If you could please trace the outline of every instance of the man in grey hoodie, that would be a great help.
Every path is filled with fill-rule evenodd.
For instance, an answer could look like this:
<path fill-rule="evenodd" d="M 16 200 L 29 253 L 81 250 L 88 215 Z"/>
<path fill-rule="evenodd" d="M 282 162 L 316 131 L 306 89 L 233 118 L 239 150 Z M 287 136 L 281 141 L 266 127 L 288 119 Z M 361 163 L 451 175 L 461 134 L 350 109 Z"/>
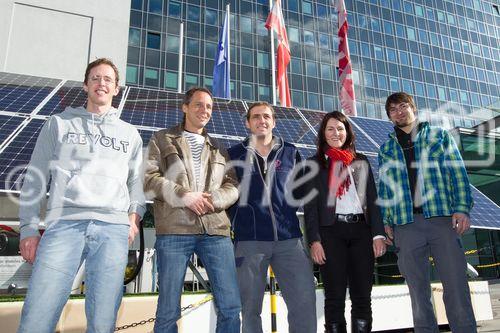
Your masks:
<path fill-rule="evenodd" d="M 119 92 L 117 67 L 109 59 L 98 59 L 87 66 L 83 88 L 88 95 L 86 107 L 73 108 L 69 107 L 62 113 L 52 116 L 43 126 L 31 158 L 20 195 L 20 225 L 21 239 L 20 248 L 23 258 L 34 265 L 23 310 L 18 332 L 36 333 L 54 332 L 58 319 L 69 296 L 74 278 L 82 262 L 86 260 L 85 268 L 87 332 L 113 332 L 117 313 L 121 301 L 124 273 L 128 256 L 128 244 L 133 241 L 145 208 L 145 201 L 142 189 L 142 140 L 137 130 L 131 125 L 119 119 L 117 112 L 112 106 L 112 100 Z M 38 229 L 41 208 L 50 179 L 49 196 L 45 218 L 46 229 L 41 238 Z"/>

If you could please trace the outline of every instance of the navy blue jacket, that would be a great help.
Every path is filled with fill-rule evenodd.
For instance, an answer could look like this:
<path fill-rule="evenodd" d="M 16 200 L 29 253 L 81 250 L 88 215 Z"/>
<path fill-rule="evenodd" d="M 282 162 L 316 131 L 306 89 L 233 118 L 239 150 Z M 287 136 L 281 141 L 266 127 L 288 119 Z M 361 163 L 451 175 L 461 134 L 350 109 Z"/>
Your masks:
<path fill-rule="evenodd" d="M 247 167 L 247 174 L 245 179 L 245 167 L 236 167 L 235 169 L 240 186 L 240 198 L 230 210 L 231 223 L 235 241 L 269 241 L 284 240 L 301 237 L 299 222 L 296 214 L 298 207 L 293 207 L 287 203 L 285 193 L 291 193 L 289 186 L 292 182 L 291 173 L 301 160 L 300 154 L 295 146 L 284 141 L 280 138 L 274 137 L 276 144 L 268 156 L 267 178 L 270 182 L 268 187 L 259 166 L 255 150 L 249 146 L 249 138 L 227 150 L 232 161 L 238 160 L 244 162 Z M 296 200 L 300 198 L 300 189 L 293 191 Z"/>

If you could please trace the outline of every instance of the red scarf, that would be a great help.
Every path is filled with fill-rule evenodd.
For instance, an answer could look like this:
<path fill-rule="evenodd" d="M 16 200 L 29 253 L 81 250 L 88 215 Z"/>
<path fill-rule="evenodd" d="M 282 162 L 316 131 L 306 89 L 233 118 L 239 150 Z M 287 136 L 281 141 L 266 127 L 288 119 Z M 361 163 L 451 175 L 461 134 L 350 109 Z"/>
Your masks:
<path fill-rule="evenodd" d="M 329 173 L 328 186 L 330 193 L 336 190 L 336 197 L 339 198 L 347 192 L 351 183 L 347 167 L 353 162 L 354 156 L 352 152 L 348 150 L 343 150 L 336 148 L 330 148 L 324 153 L 330 158 L 329 167 Z M 338 174 L 335 174 L 334 166 L 335 166 L 337 162 L 341 162 L 340 170 Z"/>

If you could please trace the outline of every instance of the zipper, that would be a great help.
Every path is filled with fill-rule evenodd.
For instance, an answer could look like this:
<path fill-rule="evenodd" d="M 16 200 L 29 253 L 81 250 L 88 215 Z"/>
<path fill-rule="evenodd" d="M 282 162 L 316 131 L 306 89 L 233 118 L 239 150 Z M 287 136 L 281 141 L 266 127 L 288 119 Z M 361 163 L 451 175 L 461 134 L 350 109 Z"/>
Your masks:
<path fill-rule="evenodd" d="M 273 227 L 273 232 L 274 240 L 278 242 L 277 224 L 272 207 L 271 196 L 271 192 L 268 185 L 265 180 L 261 170 L 258 166 L 259 173 L 262 181 L 264 185 L 265 190 L 268 197 L 269 203 L 268 207 L 269 209 L 270 214 Z M 272 163 L 275 163 L 276 158 L 279 154 L 279 153 L 283 148 L 283 144 L 276 152 L 274 159 L 273 158 Z M 256 154 L 254 150 L 250 149 L 254 155 Z M 267 167 L 267 157 L 265 160 L 265 164 Z M 257 158 L 257 155 L 253 157 Z"/>

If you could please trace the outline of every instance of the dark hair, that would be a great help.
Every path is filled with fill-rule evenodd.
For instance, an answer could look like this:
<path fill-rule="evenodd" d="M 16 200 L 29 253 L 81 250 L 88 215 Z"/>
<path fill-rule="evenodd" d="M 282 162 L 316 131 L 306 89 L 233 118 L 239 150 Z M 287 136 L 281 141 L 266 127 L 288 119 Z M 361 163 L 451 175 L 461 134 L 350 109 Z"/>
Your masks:
<path fill-rule="evenodd" d="M 119 79 L 119 74 L 118 69 L 114 63 L 109 59 L 105 58 L 99 58 L 88 64 L 85 72 L 84 81 L 85 84 L 88 84 L 88 80 L 89 78 L 90 72 L 93 68 L 103 64 L 105 65 L 109 65 L 113 70 L 115 74 L 115 83 L 118 87 Z"/>
<path fill-rule="evenodd" d="M 253 103 L 249 108 L 246 114 L 246 119 L 250 121 L 251 111 L 254 107 L 264 106 L 270 109 L 272 114 L 273 119 L 275 119 L 276 118 L 275 113 L 275 111 L 271 104 L 267 103 L 269 102 L 262 101 L 258 101 L 258 102 Z"/>
<path fill-rule="evenodd" d="M 207 93 L 211 98 L 213 102 L 213 96 L 211 92 L 206 88 L 202 87 L 192 87 L 194 88 L 190 88 L 184 95 L 183 101 L 183 105 L 187 105 L 190 103 L 193 96 L 196 92 L 202 92 Z"/>
<path fill-rule="evenodd" d="M 387 116 L 390 120 L 390 115 L 389 111 L 391 104 L 395 104 L 406 103 L 410 104 L 415 114 L 417 111 L 416 105 L 412 96 L 404 92 L 397 92 L 392 94 L 387 98 L 385 105 L 385 108 Z"/>
<path fill-rule="evenodd" d="M 330 148 L 325 138 L 325 133 L 327 124 L 330 119 L 335 119 L 344 124 L 347 133 L 346 140 L 341 148 L 350 151 L 355 155 L 356 151 L 355 146 L 355 134 L 351 124 L 347 117 L 342 113 L 338 111 L 334 111 L 329 113 L 325 114 L 321 122 L 320 127 L 318 134 L 317 141 L 317 148 L 316 159 L 320 165 L 320 166 L 327 167 L 327 162 L 325 156 L 326 151 Z"/>

